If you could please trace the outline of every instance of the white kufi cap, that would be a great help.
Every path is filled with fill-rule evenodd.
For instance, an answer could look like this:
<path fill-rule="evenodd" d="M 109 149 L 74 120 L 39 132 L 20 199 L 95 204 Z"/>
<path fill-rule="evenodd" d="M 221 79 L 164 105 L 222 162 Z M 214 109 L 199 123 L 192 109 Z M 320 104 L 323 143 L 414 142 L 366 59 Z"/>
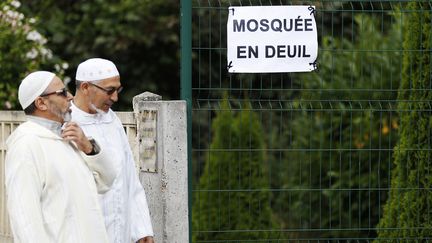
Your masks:
<path fill-rule="evenodd" d="M 114 63 L 108 60 L 100 58 L 92 58 L 83 62 L 78 66 L 76 74 L 76 80 L 81 81 L 98 81 L 100 80 L 115 77 L 120 75 Z"/>
<path fill-rule="evenodd" d="M 45 71 L 37 71 L 32 73 L 31 73 L 24 78 L 21 83 L 18 90 L 18 99 L 23 109 L 27 108 L 31 104 L 35 101 L 35 99 L 43 93 L 56 75 L 53 73 Z"/>

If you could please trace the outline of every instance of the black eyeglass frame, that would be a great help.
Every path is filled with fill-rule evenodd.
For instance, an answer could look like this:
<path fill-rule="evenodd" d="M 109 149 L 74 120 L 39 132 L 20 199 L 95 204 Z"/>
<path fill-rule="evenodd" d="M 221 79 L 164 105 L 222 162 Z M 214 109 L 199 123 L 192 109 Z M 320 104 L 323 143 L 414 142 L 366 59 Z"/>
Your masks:
<path fill-rule="evenodd" d="M 64 88 L 63 88 L 59 90 L 54 91 L 49 93 L 39 95 L 41 96 L 39 97 L 44 97 L 55 94 L 58 95 L 62 95 L 60 96 L 67 97 L 68 95 L 68 91 L 66 87 Z"/>
<path fill-rule="evenodd" d="M 103 91 L 108 95 L 112 95 L 112 94 L 117 91 L 117 95 L 118 94 L 123 90 L 123 88 L 121 85 L 119 88 L 115 88 L 113 87 L 109 89 L 104 88 L 93 83 L 89 82 L 88 82 L 89 84 L 98 88 Z"/>

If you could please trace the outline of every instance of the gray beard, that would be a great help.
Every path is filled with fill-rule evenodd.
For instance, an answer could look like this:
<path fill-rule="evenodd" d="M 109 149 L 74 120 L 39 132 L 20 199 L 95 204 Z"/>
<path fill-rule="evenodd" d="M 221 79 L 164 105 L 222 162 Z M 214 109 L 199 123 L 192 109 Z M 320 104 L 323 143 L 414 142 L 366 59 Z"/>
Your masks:
<path fill-rule="evenodd" d="M 63 113 L 63 117 L 64 123 L 71 121 L 72 117 L 71 118 L 71 114 L 72 113 L 68 112 L 64 114 Z"/>
<path fill-rule="evenodd" d="M 108 113 L 104 111 L 100 109 L 99 109 L 92 103 L 90 103 L 90 105 L 91 109 L 95 110 L 97 114 L 105 114 Z"/>
<path fill-rule="evenodd" d="M 54 114 L 59 118 L 63 119 L 63 123 L 65 123 L 71 121 L 71 114 L 69 110 L 65 111 L 67 112 L 62 112 L 56 107 L 52 107 L 51 109 L 50 107 L 50 112 Z"/>

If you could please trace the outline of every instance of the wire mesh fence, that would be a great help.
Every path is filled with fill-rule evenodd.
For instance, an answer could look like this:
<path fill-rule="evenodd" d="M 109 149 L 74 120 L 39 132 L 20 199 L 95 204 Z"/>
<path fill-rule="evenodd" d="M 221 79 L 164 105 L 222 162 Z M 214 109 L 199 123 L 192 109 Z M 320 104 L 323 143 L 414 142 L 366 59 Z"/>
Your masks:
<path fill-rule="evenodd" d="M 403 49 L 405 25 L 411 14 L 431 14 L 430 1 L 420 1 L 422 8 L 414 10 L 406 8 L 409 1 L 341 1 L 231 0 L 192 0 L 192 167 L 192 242 L 369 242 L 376 240 L 386 242 L 427 242 L 432 234 L 419 236 L 411 234 L 399 237 L 382 237 L 377 240 L 377 231 L 401 231 L 405 229 L 428 229 L 415 218 L 412 225 L 388 227 L 378 225 L 389 195 L 394 167 L 394 153 L 398 150 L 430 153 L 430 143 L 425 147 L 398 147 L 401 119 L 404 114 L 416 114 L 420 117 L 430 117 L 432 109 L 429 96 L 424 99 L 406 99 L 401 93 L 428 94 L 431 90 L 430 66 L 419 68 L 428 75 L 429 82 L 422 86 L 399 86 L 404 75 L 415 69 L 414 65 L 403 65 L 403 56 L 410 53 L 419 53 L 424 59 L 431 59 L 431 49 Z M 226 26 L 229 6 L 258 6 L 263 5 L 312 5 L 316 7 L 315 17 L 318 29 L 318 70 L 311 73 L 244 74 L 228 74 L 226 66 Z M 420 182 L 416 186 L 392 187 L 400 192 L 408 191 L 420 194 L 430 194 L 430 188 L 424 186 L 419 175 L 410 175 Z M 432 224 L 429 205 L 426 201 L 426 221 Z M 432 130 L 423 130 L 429 139 Z M 408 168 L 405 175 L 411 174 Z"/>

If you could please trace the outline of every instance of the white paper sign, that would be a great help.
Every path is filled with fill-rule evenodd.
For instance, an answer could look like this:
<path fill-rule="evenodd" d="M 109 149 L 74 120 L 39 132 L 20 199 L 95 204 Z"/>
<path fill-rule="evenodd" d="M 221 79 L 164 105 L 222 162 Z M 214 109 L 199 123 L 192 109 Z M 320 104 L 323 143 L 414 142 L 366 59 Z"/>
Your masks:
<path fill-rule="evenodd" d="M 317 31 L 314 15 L 315 6 L 232 6 L 228 8 L 229 14 L 227 25 L 227 65 L 229 73 L 262 73 L 285 72 L 307 72 L 315 70 L 318 50 Z"/>

